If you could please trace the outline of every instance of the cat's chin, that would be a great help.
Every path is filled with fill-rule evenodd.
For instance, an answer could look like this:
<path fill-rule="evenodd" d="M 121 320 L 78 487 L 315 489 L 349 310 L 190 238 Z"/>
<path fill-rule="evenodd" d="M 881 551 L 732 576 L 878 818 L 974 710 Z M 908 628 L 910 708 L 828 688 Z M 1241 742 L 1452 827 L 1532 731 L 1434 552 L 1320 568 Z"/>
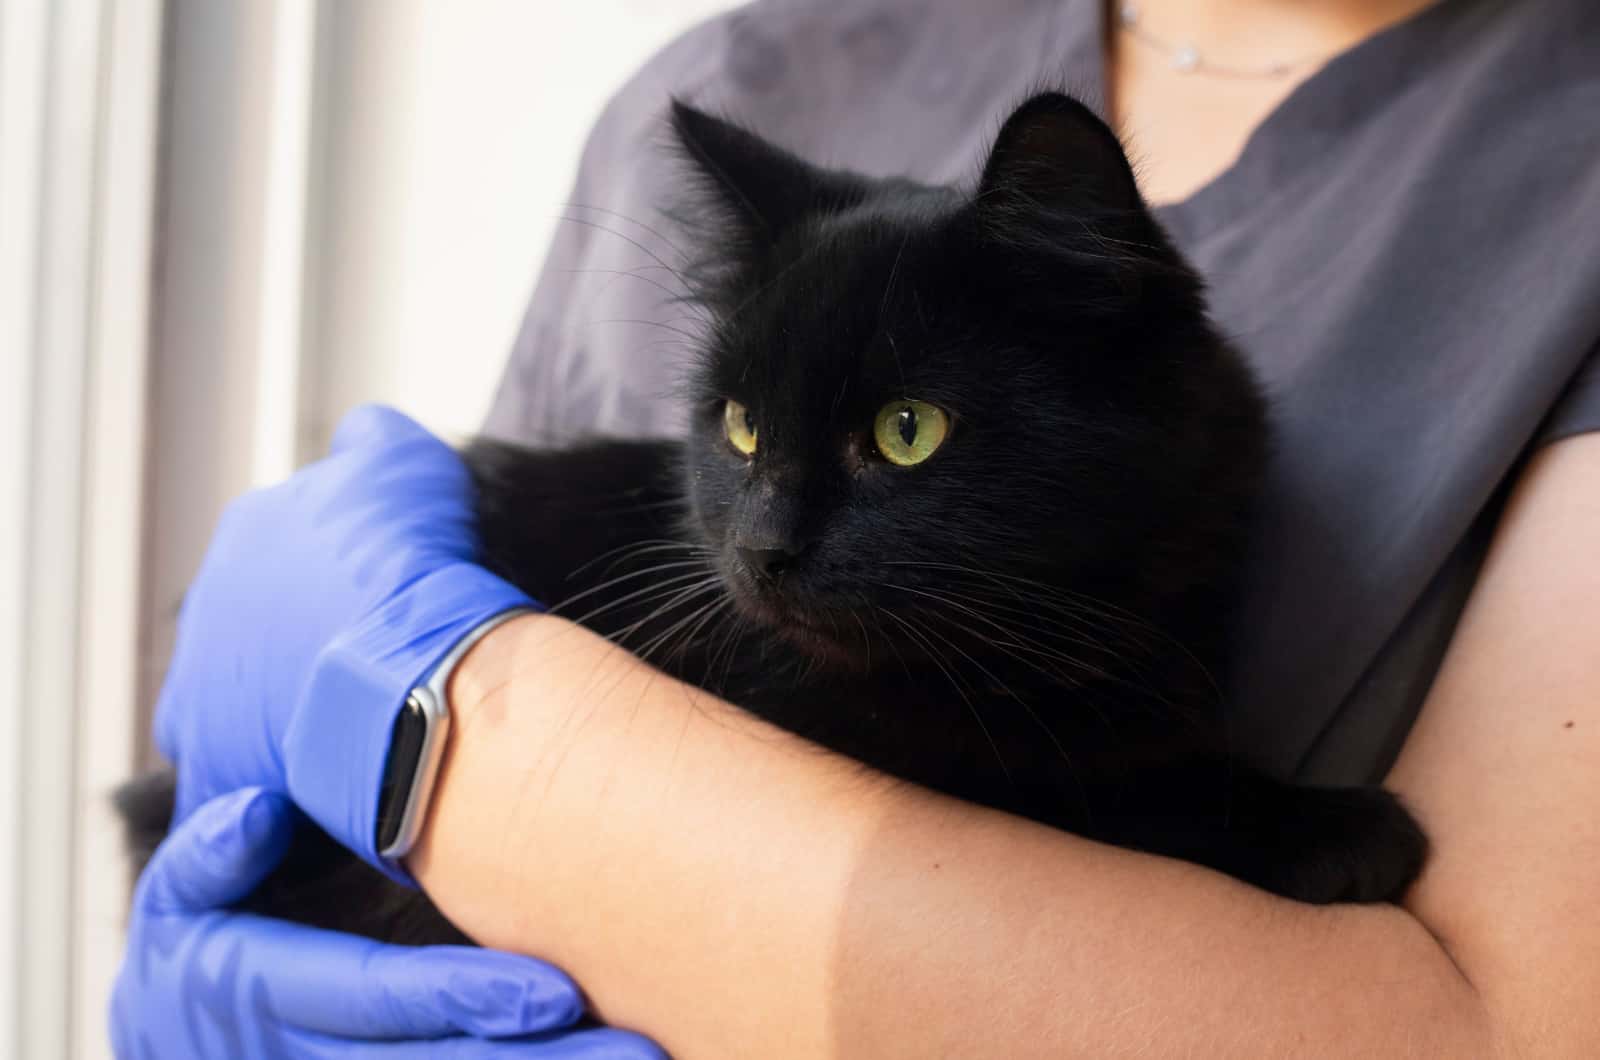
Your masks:
<path fill-rule="evenodd" d="M 836 670 L 858 672 L 867 670 L 866 661 L 861 652 L 861 645 L 846 643 L 835 631 L 793 624 L 776 628 L 778 634 L 821 666 Z"/>
<path fill-rule="evenodd" d="M 797 608 L 773 598 L 736 594 L 735 606 L 748 618 L 805 655 L 818 665 L 837 670 L 865 672 L 870 656 L 861 628 L 851 615 L 843 613 L 837 615 L 819 614 Z"/>

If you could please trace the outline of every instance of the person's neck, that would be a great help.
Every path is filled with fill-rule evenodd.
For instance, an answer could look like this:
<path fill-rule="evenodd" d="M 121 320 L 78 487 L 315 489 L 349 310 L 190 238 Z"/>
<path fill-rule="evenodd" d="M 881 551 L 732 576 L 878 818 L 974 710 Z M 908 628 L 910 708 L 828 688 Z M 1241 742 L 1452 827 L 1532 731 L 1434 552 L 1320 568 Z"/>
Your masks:
<path fill-rule="evenodd" d="M 1440 0 L 1133 0 L 1140 24 L 1165 39 L 1197 47 L 1210 59 L 1249 67 L 1314 59 L 1332 54 L 1414 14 Z M 1110 0 L 1113 13 L 1121 6 L 1121 0 Z"/>

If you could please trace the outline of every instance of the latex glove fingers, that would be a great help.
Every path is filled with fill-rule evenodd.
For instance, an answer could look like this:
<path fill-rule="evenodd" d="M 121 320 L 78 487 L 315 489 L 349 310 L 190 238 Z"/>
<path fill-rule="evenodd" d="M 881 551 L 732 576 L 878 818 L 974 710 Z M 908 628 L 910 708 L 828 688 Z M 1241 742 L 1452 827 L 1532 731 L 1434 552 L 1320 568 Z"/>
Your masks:
<path fill-rule="evenodd" d="M 127 956 L 113 995 L 113 1039 L 120 1055 L 264 1057 L 325 1055 L 338 1039 L 398 1043 L 460 1036 L 519 1036 L 567 1027 L 582 1014 L 582 1001 L 574 984 L 556 969 L 529 958 L 465 947 L 399 947 L 218 908 L 250 892 L 282 857 L 294 825 L 294 811 L 285 798 L 250 788 L 205 803 L 159 847 L 137 888 Z"/>

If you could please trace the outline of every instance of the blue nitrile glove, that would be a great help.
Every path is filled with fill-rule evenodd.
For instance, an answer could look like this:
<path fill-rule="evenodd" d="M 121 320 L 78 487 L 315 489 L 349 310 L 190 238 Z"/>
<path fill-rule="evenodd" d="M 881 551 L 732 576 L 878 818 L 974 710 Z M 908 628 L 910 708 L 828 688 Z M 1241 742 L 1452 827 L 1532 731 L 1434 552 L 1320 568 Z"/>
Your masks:
<path fill-rule="evenodd" d="M 252 785 L 285 792 L 332 837 L 399 880 L 404 871 L 378 858 L 375 831 L 381 778 L 395 718 L 407 694 L 459 640 L 487 618 L 532 602 L 519 590 L 477 565 L 473 483 L 458 454 L 414 422 L 389 408 L 365 406 L 350 413 L 338 427 L 329 456 L 276 486 L 246 494 L 226 509 L 180 614 L 176 647 L 156 711 L 156 743 L 178 765 L 177 821 L 216 794 Z"/>
<path fill-rule="evenodd" d="M 583 1008 L 577 989 L 563 973 L 532 958 L 457 946 L 410 948 L 225 910 L 256 887 L 282 857 L 294 826 L 292 805 L 282 796 L 251 787 L 216 798 L 200 807 L 163 842 L 139 881 L 132 910 L 127 953 L 113 992 L 110 1016 L 113 1049 L 121 1060 L 265 1060 L 269 1058 L 471 1058 L 475 1060 L 663 1060 L 659 1048 L 635 1034 L 609 1029 L 570 1030 Z"/>

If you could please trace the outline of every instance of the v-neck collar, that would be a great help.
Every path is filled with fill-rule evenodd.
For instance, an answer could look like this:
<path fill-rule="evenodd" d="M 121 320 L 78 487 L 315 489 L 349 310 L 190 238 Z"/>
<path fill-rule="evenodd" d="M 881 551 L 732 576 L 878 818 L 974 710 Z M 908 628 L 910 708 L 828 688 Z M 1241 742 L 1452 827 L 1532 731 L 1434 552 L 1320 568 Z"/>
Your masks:
<path fill-rule="evenodd" d="M 1254 207 L 1292 188 L 1303 175 L 1316 171 L 1317 163 L 1339 138 L 1368 120 L 1383 100 L 1394 98 L 1427 74 L 1431 65 L 1450 52 L 1454 35 L 1472 22 L 1467 13 L 1477 10 L 1489 18 L 1496 4 L 1471 0 L 1440 0 L 1334 55 L 1281 100 L 1250 133 L 1235 160 L 1185 198 L 1155 207 L 1155 213 L 1184 243 L 1197 240 L 1243 217 Z M 1084 100 L 1109 122 L 1106 53 L 1110 29 L 1104 0 L 1072 0 L 1064 5 L 1063 59 L 1074 83 L 1091 87 Z"/>

